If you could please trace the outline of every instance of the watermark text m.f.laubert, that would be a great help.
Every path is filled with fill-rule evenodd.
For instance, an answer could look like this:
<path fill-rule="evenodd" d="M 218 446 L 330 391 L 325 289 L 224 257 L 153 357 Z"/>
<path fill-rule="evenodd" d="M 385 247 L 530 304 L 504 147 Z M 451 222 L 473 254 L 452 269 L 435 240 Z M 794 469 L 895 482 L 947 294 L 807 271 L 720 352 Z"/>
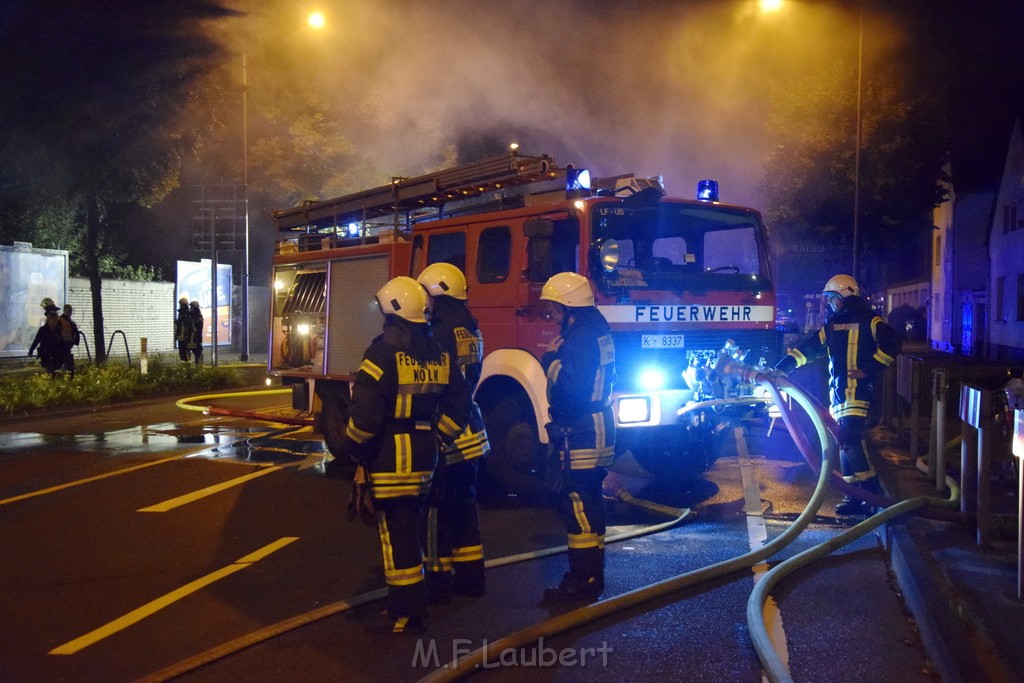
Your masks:
<path fill-rule="evenodd" d="M 606 641 L 595 647 L 569 647 L 558 649 L 546 645 L 543 637 L 538 640 L 535 647 L 492 649 L 489 642 L 485 640 L 480 643 L 479 648 L 469 639 L 454 639 L 451 644 L 450 658 L 442 661 L 437 639 L 421 639 L 417 641 L 413 655 L 412 667 L 435 668 L 446 667 L 478 649 L 483 649 L 483 658 L 476 668 L 519 667 L 564 667 L 568 668 L 592 666 L 607 667 L 609 654 L 614 650 Z"/>

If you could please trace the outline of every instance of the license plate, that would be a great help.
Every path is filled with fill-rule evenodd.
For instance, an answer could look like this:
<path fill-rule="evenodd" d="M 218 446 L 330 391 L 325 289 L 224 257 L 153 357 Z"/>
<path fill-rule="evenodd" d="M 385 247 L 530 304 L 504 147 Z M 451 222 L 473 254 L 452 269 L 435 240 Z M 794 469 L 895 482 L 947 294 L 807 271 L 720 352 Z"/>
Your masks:
<path fill-rule="evenodd" d="M 682 348 L 684 344 L 684 335 L 677 335 L 668 334 L 664 335 L 641 335 L 641 342 L 642 348 Z"/>

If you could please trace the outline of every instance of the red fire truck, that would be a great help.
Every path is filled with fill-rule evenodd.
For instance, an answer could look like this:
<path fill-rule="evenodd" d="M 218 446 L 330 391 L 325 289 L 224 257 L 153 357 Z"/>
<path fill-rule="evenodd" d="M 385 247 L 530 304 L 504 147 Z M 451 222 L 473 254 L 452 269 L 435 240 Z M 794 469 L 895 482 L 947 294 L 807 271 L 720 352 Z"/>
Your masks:
<path fill-rule="evenodd" d="M 528 492 L 540 484 L 546 459 L 548 408 L 545 377 L 538 359 L 558 331 L 539 301 L 542 285 L 554 272 L 573 271 L 586 275 L 594 284 L 600 309 L 611 325 L 617 353 L 617 378 L 612 399 L 617 425 L 617 448 L 659 478 L 702 473 L 714 457 L 717 437 L 724 433 L 748 390 L 718 375 L 713 368 L 723 354 L 756 365 L 781 357 L 765 227 L 757 210 L 718 203 L 714 181 L 702 181 L 697 199 L 666 198 L 659 180 L 622 176 L 587 182 L 586 170 L 557 166 L 551 157 L 511 154 L 413 178 L 395 178 L 389 185 L 275 212 L 274 218 L 281 237 L 273 261 L 273 293 L 269 371 L 293 387 L 294 407 L 311 411 L 330 451 L 337 452 L 345 428 L 350 381 L 370 340 L 380 332 L 381 320 L 373 295 L 391 276 L 419 274 L 429 263 L 449 262 L 464 270 L 469 286 L 469 304 L 480 325 L 486 346 L 482 377 L 475 396 L 484 413 L 492 449 L 486 466 L 493 480 L 512 492 Z"/>

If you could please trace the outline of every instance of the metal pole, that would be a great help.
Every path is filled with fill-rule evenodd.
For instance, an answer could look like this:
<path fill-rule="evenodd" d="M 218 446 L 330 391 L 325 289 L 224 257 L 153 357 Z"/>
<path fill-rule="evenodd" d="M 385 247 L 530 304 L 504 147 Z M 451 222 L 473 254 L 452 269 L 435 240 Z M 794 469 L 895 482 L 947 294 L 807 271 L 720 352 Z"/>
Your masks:
<path fill-rule="evenodd" d="M 216 206 L 213 212 L 212 228 L 211 255 L 211 288 L 210 292 L 211 298 L 211 310 L 210 314 L 211 322 L 211 342 L 210 361 L 212 366 L 217 366 L 218 317 L 217 276 L 218 264 L 217 251 Z"/>
<path fill-rule="evenodd" d="M 244 198 L 244 227 L 245 233 L 241 280 L 241 314 L 242 320 L 240 346 L 240 360 L 247 361 L 249 357 L 249 320 L 248 301 L 249 279 L 249 191 L 248 174 L 249 170 L 248 153 L 247 79 L 247 55 L 243 51 L 242 58 L 242 86 L 243 104 L 242 108 L 243 140 L 243 176 Z"/>
<path fill-rule="evenodd" d="M 864 13 L 863 0 L 860 1 L 860 9 L 858 45 L 857 80 L 856 111 L 855 171 L 854 176 L 853 236 L 853 244 L 852 275 L 854 279 L 858 279 L 859 261 L 858 255 L 859 239 L 859 220 L 860 166 L 862 139 L 862 119 L 861 115 L 862 97 L 863 25 Z"/>

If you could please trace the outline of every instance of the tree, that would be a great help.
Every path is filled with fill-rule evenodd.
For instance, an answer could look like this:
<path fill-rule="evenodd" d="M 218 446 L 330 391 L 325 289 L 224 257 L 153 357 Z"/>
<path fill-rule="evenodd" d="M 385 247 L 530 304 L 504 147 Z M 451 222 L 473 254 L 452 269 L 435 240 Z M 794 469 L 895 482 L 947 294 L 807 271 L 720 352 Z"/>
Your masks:
<path fill-rule="evenodd" d="M 18 215 L 46 236 L 47 224 L 63 221 L 64 228 L 54 240 L 81 254 L 83 270 L 91 282 L 96 359 L 104 360 L 101 267 L 117 249 L 114 216 L 127 205 L 151 206 L 176 187 L 183 158 L 194 150 L 201 127 L 186 121 L 182 115 L 200 102 L 201 79 L 219 56 L 219 48 L 204 32 L 204 24 L 232 14 L 215 2 L 204 0 L 108 0 L 86 3 L 67 3 L 56 0 L 17 0 L 7 5 L 0 38 L 0 59 L 3 63 L 3 99 L 0 103 L 0 156 L 6 160 L 0 172 L 0 213 L 6 226 Z"/>
<path fill-rule="evenodd" d="M 858 274 L 870 290 L 886 282 L 902 279 L 923 270 L 923 262 L 912 245 L 928 245 L 932 227 L 931 212 L 945 197 L 938 181 L 943 178 L 942 167 L 947 155 L 941 80 L 935 75 L 947 66 L 926 41 L 909 39 L 901 51 L 870 63 L 862 79 L 861 150 L 859 184 Z M 784 245 L 822 243 L 852 249 L 855 169 L 857 64 L 841 60 L 797 78 L 775 83 L 771 100 L 770 136 L 777 142 L 767 161 L 764 186 L 768 206 L 766 217 L 779 233 Z"/>

